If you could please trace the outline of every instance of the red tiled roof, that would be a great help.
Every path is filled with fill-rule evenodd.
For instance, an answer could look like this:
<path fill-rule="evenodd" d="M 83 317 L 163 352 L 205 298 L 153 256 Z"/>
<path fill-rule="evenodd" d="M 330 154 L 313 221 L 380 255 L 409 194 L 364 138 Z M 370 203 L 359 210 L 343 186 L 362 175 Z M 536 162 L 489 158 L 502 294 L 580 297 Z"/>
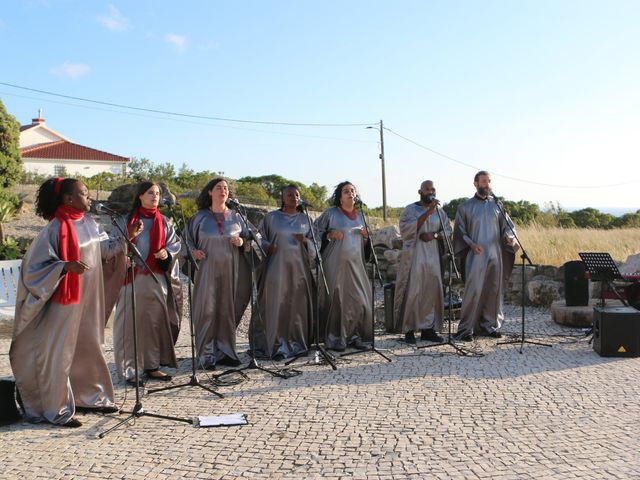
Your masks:
<path fill-rule="evenodd" d="M 51 142 L 22 149 L 21 154 L 23 158 L 53 159 L 72 160 L 83 160 L 121 162 L 128 162 L 129 158 L 117 155 L 62 140 L 61 141 Z"/>

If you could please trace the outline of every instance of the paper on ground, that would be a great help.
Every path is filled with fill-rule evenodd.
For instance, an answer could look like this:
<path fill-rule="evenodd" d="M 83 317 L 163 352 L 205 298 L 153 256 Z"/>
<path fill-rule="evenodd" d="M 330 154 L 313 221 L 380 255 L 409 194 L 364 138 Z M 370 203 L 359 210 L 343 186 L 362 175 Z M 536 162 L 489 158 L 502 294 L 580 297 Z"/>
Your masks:
<path fill-rule="evenodd" d="M 241 413 L 235 413 L 231 414 L 214 416 L 198 416 L 198 422 L 200 427 L 230 426 L 239 425 L 245 425 L 248 423 L 245 414 Z"/>

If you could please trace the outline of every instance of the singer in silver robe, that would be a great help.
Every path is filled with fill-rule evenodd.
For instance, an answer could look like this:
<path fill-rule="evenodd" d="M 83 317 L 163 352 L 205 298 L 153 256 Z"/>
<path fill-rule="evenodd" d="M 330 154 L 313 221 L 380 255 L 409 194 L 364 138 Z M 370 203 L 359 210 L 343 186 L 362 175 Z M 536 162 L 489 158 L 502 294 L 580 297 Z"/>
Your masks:
<path fill-rule="evenodd" d="M 327 348 L 342 351 L 348 346 L 359 346 L 364 342 L 373 341 L 371 287 L 365 267 L 365 242 L 360 232 L 365 224 L 359 211 L 354 221 L 350 219 L 337 207 L 330 207 L 316 220 L 317 238 L 323 242 L 322 256 L 329 293 L 329 299 L 325 294 L 321 296 L 321 314 L 324 322 L 325 342 Z M 326 234 L 331 230 L 338 230 L 344 234 L 343 240 L 326 241 Z"/>
<path fill-rule="evenodd" d="M 211 210 L 202 208 L 190 220 L 184 238 L 188 248 L 205 252 L 206 258 L 198 263 L 198 269 L 195 274 L 193 296 L 193 319 L 195 328 L 196 348 L 200 368 L 211 368 L 226 358 L 239 361 L 236 351 L 236 308 L 239 272 L 240 249 L 230 243 L 230 236 L 246 237 L 246 229 L 236 210 L 227 210 L 222 221 L 222 234 L 220 234 L 218 224 Z"/>
<path fill-rule="evenodd" d="M 103 351 L 105 318 L 102 259 L 107 259 L 122 251 L 122 244 L 99 234 L 98 226 L 90 216 L 86 216 L 73 222 L 80 250 L 80 260 L 92 268 L 81 275 L 80 303 L 64 305 L 51 300 L 63 273 L 64 263 L 59 256 L 59 240 L 60 222 L 54 218 L 35 238 L 23 260 L 20 281 L 17 294 L 14 331 L 10 352 L 10 361 L 24 406 L 26 420 L 33 422 L 47 422 L 63 425 L 74 416 L 76 406 L 97 409 L 114 406 L 114 394 L 112 382 Z"/>
<path fill-rule="evenodd" d="M 427 209 L 418 202 L 406 206 L 399 221 L 400 233 L 403 240 L 403 249 L 401 253 L 395 287 L 394 308 L 394 320 L 396 329 L 405 332 L 430 329 L 439 330 L 442 324 L 444 303 L 442 277 L 440 240 L 436 239 L 428 242 L 420 240 L 420 233 L 435 232 L 443 234 L 439 214 L 444 225 L 446 235 L 451 235 L 451 228 L 446 214 L 439 208 L 428 217 L 418 231 L 417 226 L 418 218 L 427 212 Z"/>
<path fill-rule="evenodd" d="M 454 232 L 454 249 L 457 258 L 460 262 L 465 282 L 465 287 L 462 301 L 461 320 L 458 327 L 458 336 L 471 335 L 492 335 L 501 327 L 504 318 L 503 309 L 503 298 L 504 286 L 512 270 L 515 254 L 515 249 L 504 244 L 513 235 L 508 225 L 514 226 L 507 216 L 508 223 L 501 214 L 498 206 L 492 197 L 481 198 L 475 195 L 457 208 Z M 472 243 L 481 246 L 484 251 L 480 254 L 474 254 L 470 249 Z"/>
<path fill-rule="evenodd" d="M 168 272 L 156 273 L 159 284 L 148 273 L 138 258 L 134 258 L 137 273 L 135 279 L 136 318 L 139 373 L 156 370 L 162 366 L 177 368 L 177 362 L 174 347 L 174 332 L 179 331 L 182 309 L 182 297 L 178 259 L 181 247 L 181 243 L 172 225 L 163 217 L 166 244 L 164 247 L 172 258 Z M 113 331 L 114 353 L 118 376 L 125 380 L 132 380 L 135 376 L 131 294 L 132 284 L 128 283 L 121 287 L 117 303 Z M 150 235 L 154 219 L 140 217 L 144 227 L 142 233 L 136 237 L 136 245 L 142 257 L 146 259 L 149 253 Z M 118 221 L 123 231 L 127 232 L 127 217 L 121 217 Z M 114 228 L 111 235 L 117 239 L 121 238 L 120 230 Z"/>
<path fill-rule="evenodd" d="M 304 212 L 288 213 L 278 210 L 266 213 L 260 232 L 262 236 L 261 245 L 266 252 L 272 244 L 276 246 L 275 253 L 269 256 L 263 266 L 259 281 L 258 310 L 252 316 L 249 338 L 250 344 L 258 358 L 288 358 L 307 352 L 310 339 L 313 315 L 313 281 L 310 269 L 314 257 L 312 245 L 303 246 L 293 235 L 300 234 L 311 242 L 311 228 Z"/>

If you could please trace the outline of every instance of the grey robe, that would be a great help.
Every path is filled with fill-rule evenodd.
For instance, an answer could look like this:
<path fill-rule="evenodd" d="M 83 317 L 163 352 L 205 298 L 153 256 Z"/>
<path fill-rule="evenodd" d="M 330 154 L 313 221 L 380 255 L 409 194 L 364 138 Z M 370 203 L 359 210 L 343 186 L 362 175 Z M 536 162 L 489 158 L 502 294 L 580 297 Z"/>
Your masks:
<path fill-rule="evenodd" d="M 259 282 L 258 309 L 252 316 L 249 339 L 256 356 L 264 358 L 270 358 L 278 354 L 286 358 L 307 352 L 312 328 L 313 310 L 313 294 L 314 286 L 310 269 L 313 256 L 311 243 L 303 247 L 292 235 L 301 234 L 311 240 L 311 230 L 306 215 L 301 212 L 290 214 L 277 210 L 266 214 L 261 229 L 263 250 L 267 251 L 273 243 L 277 246 L 277 251 L 264 262 Z"/>
<path fill-rule="evenodd" d="M 74 416 L 76 406 L 95 408 L 115 405 L 113 386 L 102 348 L 104 337 L 104 299 L 102 258 L 109 258 L 122 249 L 122 245 L 100 236 L 97 224 L 89 215 L 73 222 L 80 249 L 80 260 L 92 267 L 80 276 L 80 300 L 78 304 L 64 305 L 50 301 L 63 274 L 64 263 L 59 257 L 59 221 L 55 218 L 41 231 L 31 245 L 23 260 L 17 295 L 14 331 L 10 352 L 10 361 L 25 409 L 26 419 L 32 422 L 46 421 L 62 425 Z"/>
<path fill-rule="evenodd" d="M 199 268 L 195 274 L 193 297 L 193 320 L 195 329 L 196 345 L 200 368 L 207 368 L 226 357 L 238 360 L 236 349 L 236 299 L 240 254 L 240 249 L 230 243 L 231 236 L 246 236 L 246 230 L 240 217 L 235 210 L 227 210 L 224 215 L 222 236 L 219 232 L 217 223 L 212 212 L 208 209 L 198 211 L 190 220 L 187 227 L 189 231 L 184 235 L 185 241 L 191 250 L 201 250 L 206 253 L 206 258 L 198 263 Z"/>
<path fill-rule="evenodd" d="M 155 274 L 161 284 L 157 284 L 138 259 L 134 258 L 137 268 L 137 273 L 135 278 L 136 322 L 138 349 L 138 361 L 139 373 L 148 370 L 155 370 L 162 366 L 177 368 L 177 362 L 174 347 L 174 330 L 179 331 L 182 297 L 180 288 L 177 296 L 172 285 L 180 286 L 178 256 L 182 244 L 172 226 L 163 215 L 166 243 L 165 248 L 171 257 L 169 271 Z M 118 376 L 123 379 L 131 379 L 135 378 L 131 295 L 132 285 L 129 283 L 121 287 L 117 303 L 113 330 L 114 352 Z M 144 228 L 142 233 L 136 238 L 136 245 L 143 258 L 147 259 L 153 218 L 141 218 Z M 126 232 L 127 217 L 121 217 L 119 223 Z M 115 227 L 111 234 L 116 238 L 120 239 L 121 233 Z"/>
<path fill-rule="evenodd" d="M 461 263 L 465 285 L 462 303 L 461 318 L 458 328 L 459 334 L 488 334 L 501 327 L 504 318 L 503 309 L 503 292 L 504 286 L 513 266 L 514 250 L 504 245 L 504 240 L 511 235 L 509 224 L 513 226 L 510 219 L 508 224 L 504 219 L 494 199 L 490 197 L 483 201 L 475 196 L 457 208 L 454 233 L 454 247 L 457 258 Z M 469 248 L 472 243 L 480 245 L 484 250 L 482 254 L 476 256 Z"/>
<path fill-rule="evenodd" d="M 321 314 L 324 322 L 325 342 L 327 348 L 341 350 L 350 345 L 362 342 L 371 342 L 373 338 L 371 288 L 365 266 L 365 242 L 359 231 L 365 225 L 359 211 L 355 220 L 351 220 L 337 207 L 330 207 L 316 221 L 318 239 L 322 239 L 323 246 L 322 255 L 327 283 L 329 290 L 329 299 L 321 292 Z M 327 234 L 332 230 L 338 230 L 344 233 L 344 240 L 327 241 Z"/>
<path fill-rule="evenodd" d="M 442 218 L 445 229 L 445 234 L 450 235 L 451 231 L 448 218 L 444 212 L 439 209 L 435 211 L 427 218 L 418 232 L 417 227 L 418 218 L 428 210 L 416 202 L 407 206 L 402 213 L 399 223 L 403 244 L 396 281 L 394 304 L 394 320 L 396 328 L 404 332 L 435 328 L 439 330 L 442 324 L 444 299 L 443 292 L 440 246 L 441 240 L 433 240 L 427 243 L 419 239 L 420 233 L 433 232 L 439 232 L 442 236 L 442 228 L 438 215 Z"/>

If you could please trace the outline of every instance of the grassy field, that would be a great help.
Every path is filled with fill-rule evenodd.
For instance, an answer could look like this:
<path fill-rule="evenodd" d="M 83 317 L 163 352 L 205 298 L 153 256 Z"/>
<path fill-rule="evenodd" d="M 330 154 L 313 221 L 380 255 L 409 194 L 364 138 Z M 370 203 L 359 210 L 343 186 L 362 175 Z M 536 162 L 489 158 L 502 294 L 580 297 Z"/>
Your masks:
<path fill-rule="evenodd" d="M 518 235 L 525 246 L 530 257 L 535 264 L 560 266 L 569 260 L 579 260 L 578 252 L 608 252 L 616 262 L 624 262 L 629 255 L 640 253 L 640 228 L 616 229 L 606 230 L 602 229 L 554 228 L 535 226 L 517 227 Z M 397 219 L 389 219 L 386 223 L 380 218 L 371 217 L 372 228 L 379 228 L 391 225 L 397 225 Z"/>
<path fill-rule="evenodd" d="M 578 229 L 544 228 L 531 226 L 518 228 L 518 234 L 526 248 L 529 255 L 536 264 L 540 264 L 560 266 L 567 261 L 574 260 L 579 260 L 578 252 L 608 252 L 615 261 L 622 262 L 626 260 L 628 256 L 640 252 L 640 228 L 603 230 L 597 229 Z"/>

